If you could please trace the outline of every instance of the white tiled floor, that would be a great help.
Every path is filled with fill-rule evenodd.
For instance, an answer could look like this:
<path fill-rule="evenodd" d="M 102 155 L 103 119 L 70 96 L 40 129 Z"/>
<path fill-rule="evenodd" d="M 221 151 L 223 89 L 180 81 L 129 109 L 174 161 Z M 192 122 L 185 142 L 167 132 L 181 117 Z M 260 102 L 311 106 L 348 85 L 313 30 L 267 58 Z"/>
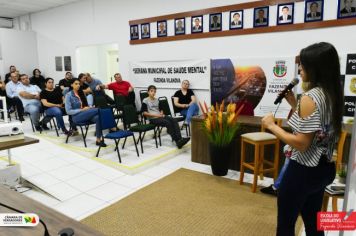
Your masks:
<path fill-rule="evenodd" d="M 23 193 L 27 196 L 57 210 L 68 216 L 78 220 L 82 219 L 131 194 L 141 188 L 150 184 L 182 167 L 201 172 L 211 174 L 211 167 L 206 165 L 191 162 L 190 150 L 178 154 L 174 157 L 153 166 L 139 173 L 132 175 L 128 175 L 116 169 L 104 165 L 66 149 L 45 139 L 41 138 L 39 144 L 32 145 L 14 149 L 12 151 L 14 161 L 20 163 L 22 171 L 22 176 L 37 185 L 43 190 L 50 194 L 49 196 L 33 190 Z M 239 176 L 239 172 L 230 170 L 226 178 L 238 180 Z M 24 124 L 26 135 L 33 135 L 27 120 Z M 151 144 L 151 148 L 145 149 L 146 154 L 155 154 L 156 150 L 155 146 Z M 259 181 L 260 185 L 267 186 L 272 183 L 272 179 L 267 178 L 263 181 Z M 245 174 L 245 182 L 252 182 L 252 176 Z M 133 157 L 137 158 L 135 152 L 131 152 Z M 1 152 L 0 155 L 4 156 L 7 152 Z M 172 145 L 167 140 L 167 145 Z M 327 235 L 337 235 L 331 233 Z M 159 148 L 167 148 L 163 146 Z"/>

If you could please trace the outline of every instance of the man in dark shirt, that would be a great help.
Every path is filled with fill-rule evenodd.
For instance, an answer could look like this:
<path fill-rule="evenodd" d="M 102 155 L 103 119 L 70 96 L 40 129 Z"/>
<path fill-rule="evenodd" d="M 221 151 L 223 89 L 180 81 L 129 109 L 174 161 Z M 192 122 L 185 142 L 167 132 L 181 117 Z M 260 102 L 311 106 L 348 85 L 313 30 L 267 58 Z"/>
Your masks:
<path fill-rule="evenodd" d="M 60 80 L 59 83 L 59 85 L 64 95 L 71 86 L 72 80 L 73 79 L 72 74 L 71 72 L 66 72 L 65 77 L 65 78 Z"/>
<path fill-rule="evenodd" d="M 46 124 L 49 120 L 50 117 L 55 117 L 58 125 L 60 127 L 64 134 L 68 135 L 69 131 L 66 128 L 63 119 L 64 110 L 63 99 L 62 91 L 58 88 L 54 88 L 54 81 L 52 78 L 48 78 L 45 80 L 45 84 L 46 88 L 41 91 L 40 95 L 40 99 L 42 104 L 45 111 L 46 116 L 42 121 L 42 128 L 44 129 L 48 129 L 46 125 Z"/>
<path fill-rule="evenodd" d="M 190 89 L 189 88 L 189 84 L 190 85 L 188 80 L 184 80 L 181 85 L 181 89 L 177 91 L 176 92 L 173 97 L 174 97 L 174 103 L 173 105 L 177 107 L 180 112 L 181 115 L 185 117 L 185 124 L 189 125 L 191 120 L 192 116 L 197 115 L 199 112 L 199 108 L 197 104 L 196 103 L 196 99 L 194 94 L 192 90 Z"/>
<path fill-rule="evenodd" d="M 87 100 L 89 106 L 92 107 L 94 103 L 94 101 L 91 88 L 89 86 L 86 82 L 87 78 L 87 74 L 85 73 L 80 73 L 78 76 L 78 78 L 80 82 L 80 89 L 83 91 L 85 96 L 86 96 Z"/>

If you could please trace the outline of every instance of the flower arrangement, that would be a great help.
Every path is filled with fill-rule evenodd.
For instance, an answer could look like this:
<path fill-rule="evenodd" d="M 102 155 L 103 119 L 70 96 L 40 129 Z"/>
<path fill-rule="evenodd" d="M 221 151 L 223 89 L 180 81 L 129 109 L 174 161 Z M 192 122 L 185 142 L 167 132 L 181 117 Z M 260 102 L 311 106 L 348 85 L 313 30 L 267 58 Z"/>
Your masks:
<path fill-rule="evenodd" d="M 239 123 L 238 125 L 237 119 L 240 113 L 244 106 L 245 105 L 241 105 L 237 110 L 236 104 L 232 103 L 229 103 L 226 108 L 226 112 L 224 112 L 225 106 L 224 101 L 219 105 L 217 102 L 215 106 L 211 106 L 210 111 L 205 102 L 204 103 L 204 107 L 199 101 L 199 105 L 203 113 L 204 117 L 204 121 L 202 125 L 204 130 L 207 135 L 209 141 L 212 144 L 219 147 L 223 147 L 229 145 L 234 137 L 236 132 L 239 128 Z"/>

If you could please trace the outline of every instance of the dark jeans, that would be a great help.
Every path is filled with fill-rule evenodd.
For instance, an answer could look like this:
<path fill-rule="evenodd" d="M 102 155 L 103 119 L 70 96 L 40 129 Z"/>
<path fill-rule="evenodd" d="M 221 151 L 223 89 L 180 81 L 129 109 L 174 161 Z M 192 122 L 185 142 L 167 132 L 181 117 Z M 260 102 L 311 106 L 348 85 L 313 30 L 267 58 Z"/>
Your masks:
<path fill-rule="evenodd" d="M 177 121 L 173 119 L 173 118 L 169 116 L 165 116 L 164 118 L 155 118 L 150 120 L 150 123 L 156 125 L 157 125 L 168 128 L 167 129 L 167 133 L 171 136 L 174 141 L 177 141 L 181 139 L 182 138 L 181 135 L 179 126 Z"/>
<path fill-rule="evenodd" d="M 326 161 L 326 157 L 322 156 L 317 167 L 308 167 L 300 164 L 293 160 L 290 160 L 287 169 L 281 182 L 278 194 L 278 213 L 277 236 L 290 236 L 295 235 L 295 225 L 299 212 L 301 215 L 305 226 L 306 236 L 324 235 L 324 231 L 317 231 L 317 214 L 321 209 L 325 187 L 333 181 L 335 177 L 336 171 L 335 163 L 330 163 Z"/>
<path fill-rule="evenodd" d="M 19 98 L 20 97 L 15 97 L 11 98 L 7 97 L 6 100 L 7 100 L 8 108 L 10 108 L 12 106 L 16 107 L 16 109 L 18 113 L 19 117 L 22 117 L 24 113 L 24 110 L 22 102 Z"/>
<path fill-rule="evenodd" d="M 94 123 L 96 123 L 96 136 L 98 139 L 102 137 L 102 132 L 98 115 L 98 109 L 96 108 L 92 108 L 84 111 L 82 111 L 72 116 L 72 119 L 74 123 L 85 123 L 90 121 Z"/>

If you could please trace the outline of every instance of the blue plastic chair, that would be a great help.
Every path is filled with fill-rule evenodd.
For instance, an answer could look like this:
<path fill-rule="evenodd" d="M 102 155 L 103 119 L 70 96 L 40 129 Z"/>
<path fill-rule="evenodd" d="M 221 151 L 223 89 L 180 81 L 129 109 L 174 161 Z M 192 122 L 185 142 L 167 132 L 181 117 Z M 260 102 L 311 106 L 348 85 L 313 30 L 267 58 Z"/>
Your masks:
<path fill-rule="evenodd" d="M 135 146 L 137 155 L 139 158 L 139 154 L 134 134 L 132 131 L 126 130 L 119 130 L 117 131 L 111 132 L 102 137 L 104 138 L 103 139 L 107 138 L 108 139 L 113 139 L 115 142 L 116 147 L 115 150 L 116 150 L 118 155 L 119 161 L 121 164 L 121 159 L 119 151 L 119 142 L 121 138 L 125 138 L 125 142 L 127 138 L 128 137 L 132 136 Z M 99 109 L 99 113 L 100 129 L 103 130 L 114 128 L 116 128 L 116 123 L 115 121 L 113 112 L 111 108 L 106 108 L 104 109 Z M 100 145 L 99 147 L 96 156 L 97 157 L 98 157 L 101 147 Z"/>

